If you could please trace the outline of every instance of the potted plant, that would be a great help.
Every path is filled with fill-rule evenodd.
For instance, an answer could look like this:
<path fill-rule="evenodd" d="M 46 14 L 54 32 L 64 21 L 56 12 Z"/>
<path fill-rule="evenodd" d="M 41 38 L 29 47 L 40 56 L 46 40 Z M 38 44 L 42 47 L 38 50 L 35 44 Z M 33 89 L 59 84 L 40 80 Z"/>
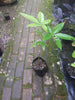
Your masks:
<path fill-rule="evenodd" d="M 51 28 L 51 26 L 49 25 L 51 21 L 50 19 L 45 20 L 44 18 L 44 14 L 41 12 L 39 12 L 38 15 L 38 19 L 37 19 L 34 17 L 30 15 L 24 13 L 20 13 L 20 15 L 24 16 L 24 17 L 33 22 L 34 23 L 29 24 L 28 27 L 41 27 L 41 31 L 40 29 L 36 31 L 38 32 L 36 33 L 40 33 L 39 38 L 40 40 L 36 42 L 33 42 L 32 48 L 33 47 L 34 47 L 38 45 L 41 45 L 42 49 L 45 50 L 45 46 L 46 42 L 47 41 L 52 38 L 55 43 L 60 50 L 62 50 L 62 44 L 60 39 L 69 40 L 75 41 L 75 38 L 73 36 L 66 34 L 60 32 L 64 26 L 64 22 L 62 23 L 60 23 L 55 26 L 53 27 L 55 28 Z M 44 73 L 41 71 L 44 71 L 44 68 L 46 72 L 43 74 L 42 75 L 38 74 L 40 76 L 44 76 L 45 74 L 48 70 L 48 68 L 46 68 L 47 66 L 46 62 L 40 57 L 34 59 L 32 65 L 33 63 L 33 67 L 32 67 L 35 71 L 36 73 Z M 42 63 L 43 65 L 44 66 L 41 65 Z M 36 63 L 37 60 L 37 65 Z M 39 71 L 40 69 L 40 72 Z"/>

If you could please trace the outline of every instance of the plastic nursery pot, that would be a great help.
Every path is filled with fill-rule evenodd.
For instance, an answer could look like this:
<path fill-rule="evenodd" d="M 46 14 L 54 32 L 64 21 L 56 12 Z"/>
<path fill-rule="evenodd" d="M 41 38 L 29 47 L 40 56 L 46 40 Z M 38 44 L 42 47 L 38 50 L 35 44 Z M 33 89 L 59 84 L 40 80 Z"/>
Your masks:
<path fill-rule="evenodd" d="M 4 6 L 16 3 L 18 1 L 16 0 L 0 0 L 0 6 Z"/>
<path fill-rule="evenodd" d="M 69 65 L 68 64 L 67 71 L 71 78 L 75 79 L 75 68 Z"/>
<path fill-rule="evenodd" d="M 47 71 L 48 73 L 48 67 L 45 60 L 40 57 L 38 57 L 34 59 L 32 63 L 32 68 L 38 76 L 43 77 L 46 73 Z"/>
<path fill-rule="evenodd" d="M 10 20 L 10 18 L 9 13 L 4 13 L 4 16 L 5 20 Z"/>

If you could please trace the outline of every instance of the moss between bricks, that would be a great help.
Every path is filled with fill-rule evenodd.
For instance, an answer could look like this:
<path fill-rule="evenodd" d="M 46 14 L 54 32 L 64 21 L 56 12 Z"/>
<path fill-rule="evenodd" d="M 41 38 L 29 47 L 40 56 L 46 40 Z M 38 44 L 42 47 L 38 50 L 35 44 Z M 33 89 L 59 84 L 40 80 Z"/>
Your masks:
<path fill-rule="evenodd" d="M 27 83 L 29 84 L 23 85 L 23 88 L 26 89 L 32 88 L 32 84 L 31 84 Z"/>
<path fill-rule="evenodd" d="M 17 77 L 19 78 L 14 78 L 14 83 L 23 78 L 21 77 Z"/>

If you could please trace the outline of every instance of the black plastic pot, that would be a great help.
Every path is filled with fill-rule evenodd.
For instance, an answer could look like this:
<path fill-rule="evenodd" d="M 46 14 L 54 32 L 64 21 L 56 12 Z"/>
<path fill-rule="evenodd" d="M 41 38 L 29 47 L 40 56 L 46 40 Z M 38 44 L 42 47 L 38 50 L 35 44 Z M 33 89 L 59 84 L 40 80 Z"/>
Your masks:
<path fill-rule="evenodd" d="M 10 1 L 6 0 L 1 0 L 0 2 L 0 6 L 3 6 L 12 5 L 16 3 L 17 3 L 18 0 L 8 0 Z"/>
<path fill-rule="evenodd" d="M 48 73 L 48 67 L 46 61 L 40 57 L 38 57 L 34 59 L 32 63 L 32 68 L 38 76 L 43 77 L 46 73 L 47 71 Z"/>
<path fill-rule="evenodd" d="M 6 21 L 7 19 L 7 21 L 11 19 L 10 18 L 9 13 L 4 13 L 4 17 Z"/>

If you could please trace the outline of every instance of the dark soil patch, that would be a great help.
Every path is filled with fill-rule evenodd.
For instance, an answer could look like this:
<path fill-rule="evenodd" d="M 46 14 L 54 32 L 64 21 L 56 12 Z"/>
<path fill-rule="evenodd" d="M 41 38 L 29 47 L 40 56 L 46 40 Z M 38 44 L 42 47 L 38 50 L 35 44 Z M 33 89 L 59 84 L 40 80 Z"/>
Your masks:
<path fill-rule="evenodd" d="M 45 59 L 44 61 L 41 57 L 37 57 L 37 58 L 33 60 L 32 67 L 33 69 L 36 73 L 38 75 L 41 77 L 43 77 L 48 70 L 48 67 L 45 61 Z"/>

